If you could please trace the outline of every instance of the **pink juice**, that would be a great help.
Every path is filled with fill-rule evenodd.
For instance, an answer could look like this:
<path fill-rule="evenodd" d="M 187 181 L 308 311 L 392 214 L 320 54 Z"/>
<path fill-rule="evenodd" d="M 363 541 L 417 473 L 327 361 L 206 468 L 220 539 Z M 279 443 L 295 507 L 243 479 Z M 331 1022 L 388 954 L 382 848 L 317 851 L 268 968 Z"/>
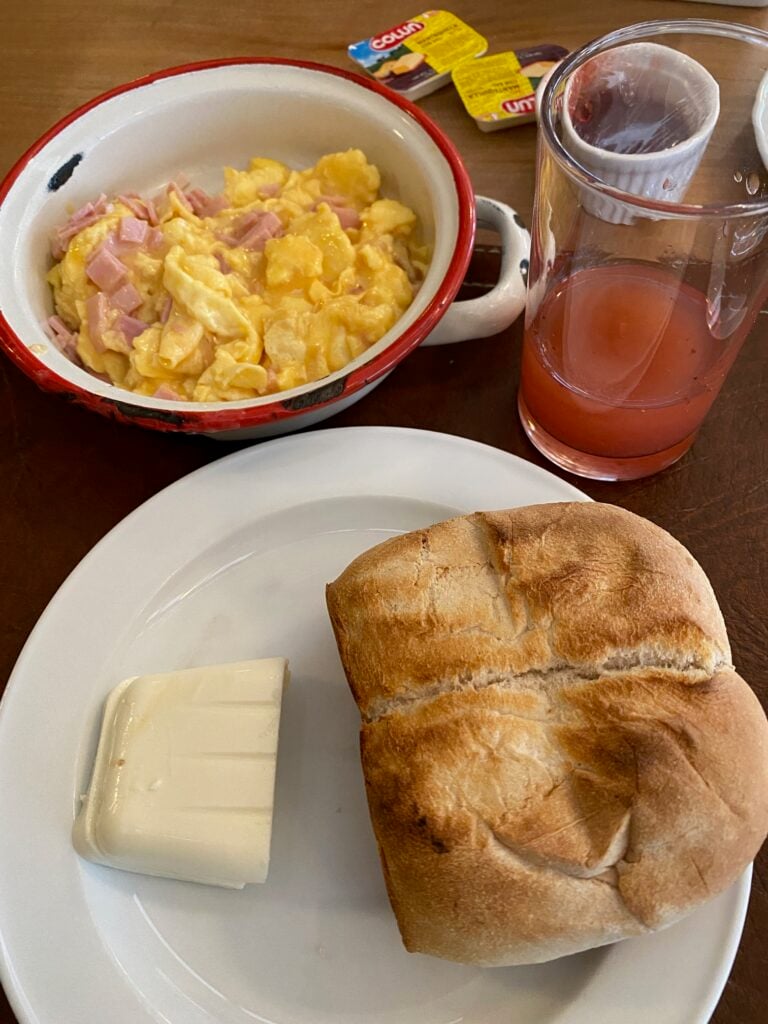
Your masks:
<path fill-rule="evenodd" d="M 687 445 L 713 403 L 740 345 L 713 337 L 707 323 L 705 296 L 658 266 L 628 263 L 579 270 L 559 286 L 552 287 L 525 333 L 521 382 L 521 406 L 537 425 L 559 443 L 582 453 L 613 459 L 634 459 L 659 453 L 659 468 L 668 463 L 667 452 L 684 441 Z"/>

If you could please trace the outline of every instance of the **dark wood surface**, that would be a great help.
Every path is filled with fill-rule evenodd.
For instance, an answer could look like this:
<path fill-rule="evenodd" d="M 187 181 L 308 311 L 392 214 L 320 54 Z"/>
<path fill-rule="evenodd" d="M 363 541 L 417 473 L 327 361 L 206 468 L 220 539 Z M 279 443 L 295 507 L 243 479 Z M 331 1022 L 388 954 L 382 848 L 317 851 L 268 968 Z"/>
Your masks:
<path fill-rule="evenodd" d="M 297 0 L 287 21 L 280 3 L 239 0 L 214 7 L 199 0 L 120 0 L 105 6 L 89 0 L 40 0 L 35 6 L 12 0 L 4 6 L 0 39 L 0 174 L 55 119 L 96 93 L 155 68 L 213 56 L 249 54 L 299 56 L 346 66 L 345 44 L 417 13 L 418 4 L 334 1 L 319 5 Z M 158 490 L 192 470 L 234 450 L 235 446 L 203 438 L 166 436 L 112 423 L 42 393 L 2 356 L 0 374 L 0 692 L 30 630 L 63 579 L 110 528 Z M 743 351 L 692 450 L 678 464 L 658 476 L 626 485 L 574 482 L 594 498 L 620 504 L 660 524 L 686 544 L 710 576 L 728 623 L 736 664 L 768 707 L 766 587 L 768 576 L 768 315 Z M 330 421 L 327 426 L 389 424 L 443 431 L 483 441 L 553 470 L 529 445 L 518 422 L 515 406 L 521 332 L 518 325 L 500 336 L 480 342 L 416 351 L 364 400 Z M 768 29 L 768 13 L 761 10 L 647 0 L 595 0 L 587 5 L 546 0 L 522 6 L 479 0 L 448 4 L 491 39 L 493 51 L 546 41 L 575 46 L 616 26 L 655 17 L 704 16 L 745 21 Z M 477 131 L 449 89 L 425 99 L 421 104 L 457 142 L 479 191 L 512 203 L 528 218 L 532 199 L 535 129 L 531 126 L 486 137 Z M 761 1024 L 768 1020 L 768 848 L 757 860 L 749 914 L 738 957 L 713 1021 L 717 1024 Z M 485 254 L 473 262 L 468 294 L 492 279 L 496 261 Z M 15 1020 L 0 992 L 0 1023 Z M 0 840 L 13 826 L 2 821 Z"/>

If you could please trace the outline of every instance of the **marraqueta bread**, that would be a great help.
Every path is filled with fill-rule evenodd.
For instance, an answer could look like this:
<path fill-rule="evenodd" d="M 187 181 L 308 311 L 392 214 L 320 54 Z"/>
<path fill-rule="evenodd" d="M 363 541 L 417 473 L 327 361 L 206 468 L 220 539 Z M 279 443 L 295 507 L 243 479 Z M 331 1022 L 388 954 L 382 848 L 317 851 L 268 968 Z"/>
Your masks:
<path fill-rule="evenodd" d="M 542 961 L 664 927 L 727 887 L 752 860 L 768 830 L 768 723 L 754 693 L 733 669 L 723 618 L 705 574 L 681 544 L 655 525 L 611 505 L 569 502 L 470 515 L 390 540 L 358 557 L 328 589 L 328 605 L 343 664 L 363 719 L 360 745 L 370 810 L 391 902 L 408 950 L 488 966 Z"/>

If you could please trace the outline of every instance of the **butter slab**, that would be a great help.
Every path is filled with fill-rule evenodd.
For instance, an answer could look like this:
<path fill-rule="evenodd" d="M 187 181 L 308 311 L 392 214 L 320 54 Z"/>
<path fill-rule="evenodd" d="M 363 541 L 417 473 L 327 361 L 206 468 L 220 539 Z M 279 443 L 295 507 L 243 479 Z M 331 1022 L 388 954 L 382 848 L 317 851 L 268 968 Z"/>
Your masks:
<path fill-rule="evenodd" d="M 271 658 L 130 678 L 119 684 L 108 696 L 90 785 L 73 828 L 73 842 L 78 854 L 94 862 L 129 871 L 234 888 L 265 881 L 268 874 L 281 698 L 287 672 L 286 658 Z"/>

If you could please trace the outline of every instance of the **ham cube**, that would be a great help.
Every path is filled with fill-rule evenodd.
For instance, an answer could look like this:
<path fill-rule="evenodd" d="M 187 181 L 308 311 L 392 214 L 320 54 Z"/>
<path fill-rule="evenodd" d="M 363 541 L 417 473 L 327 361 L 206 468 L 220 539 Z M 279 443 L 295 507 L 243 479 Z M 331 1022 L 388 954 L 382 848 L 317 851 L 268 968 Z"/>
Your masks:
<path fill-rule="evenodd" d="M 128 272 L 127 268 L 106 246 L 102 245 L 91 258 L 86 267 L 86 275 L 103 291 L 110 292 L 115 290 L 125 278 Z"/>
<path fill-rule="evenodd" d="M 127 282 L 111 294 L 111 302 L 113 306 L 121 312 L 127 314 L 131 314 L 142 302 L 142 296 L 136 288 L 131 282 Z"/>
<path fill-rule="evenodd" d="M 118 229 L 118 238 L 122 243 L 140 244 L 144 243 L 148 232 L 148 226 L 146 221 L 135 217 L 123 217 L 120 221 Z"/>
<path fill-rule="evenodd" d="M 330 207 L 338 218 L 342 229 L 345 230 L 353 228 L 359 228 L 361 223 L 360 217 L 356 210 L 348 207 Z"/>
<path fill-rule="evenodd" d="M 59 316 L 55 315 L 48 318 L 45 325 L 46 332 L 61 351 L 72 360 L 76 355 L 76 346 L 78 338 L 77 333 L 71 331 Z"/>
<path fill-rule="evenodd" d="M 126 206 L 139 219 L 147 221 L 151 225 L 156 225 L 158 221 L 157 211 L 154 202 L 150 199 L 143 198 L 136 193 L 122 193 L 117 197 L 119 202 Z"/>
<path fill-rule="evenodd" d="M 115 321 L 115 329 L 122 333 L 128 342 L 132 345 L 133 340 L 145 331 L 148 325 L 143 321 L 139 319 L 122 313 Z"/>
<path fill-rule="evenodd" d="M 109 302 L 107 296 L 102 292 L 97 292 L 86 301 L 86 313 L 89 336 L 94 349 L 98 352 L 106 351 L 102 336 L 107 327 L 107 317 L 109 310 Z"/>
<path fill-rule="evenodd" d="M 145 199 L 144 202 L 146 208 L 148 221 L 149 221 L 150 225 L 156 226 L 159 222 L 159 217 L 155 203 L 152 199 Z"/>
<path fill-rule="evenodd" d="M 242 234 L 237 243 L 240 247 L 256 251 L 263 251 L 266 241 L 283 233 L 282 223 L 277 215 L 271 212 L 262 212 L 258 214 L 258 220 Z"/>
<path fill-rule="evenodd" d="M 169 197 L 173 193 L 175 193 L 181 205 L 190 212 L 195 213 L 192 206 L 183 189 L 187 187 L 188 182 L 182 184 L 175 180 L 169 183 L 166 188 L 166 191 Z"/>
<path fill-rule="evenodd" d="M 158 227 L 153 227 L 147 232 L 146 243 L 147 248 L 151 251 L 157 251 L 164 245 L 165 239 L 162 230 Z"/>
<path fill-rule="evenodd" d="M 315 204 L 315 209 L 322 203 L 327 204 L 332 212 L 338 217 L 342 230 L 346 230 L 350 228 L 359 228 L 361 223 L 360 217 L 355 209 L 347 205 L 348 201 L 343 196 L 329 196 L 321 195 Z"/>
<path fill-rule="evenodd" d="M 183 400 L 181 395 L 174 390 L 173 388 L 166 384 L 161 384 L 156 390 L 153 395 L 155 398 L 180 401 Z"/>
<path fill-rule="evenodd" d="M 270 211 L 250 211 L 237 219 L 229 232 L 220 233 L 217 237 L 231 247 L 241 247 L 257 251 L 262 251 L 266 242 L 270 238 L 282 235 L 284 229 L 278 216 Z"/>
<path fill-rule="evenodd" d="M 227 207 L 227 200 L 223 195 L 211 196 L 199 187 L 185 192 L 185 197 L 196 215 L 202 217 L 207 217 L 214 216 Z"/>
<path fill-rule="evenodd" d="M 221 273 L 226 275 L 232 272 L 232 268 L 224 255 L 219 252 L 214 252 L 213 254 L 219 266 Z"/>
<path fill-rule="evenodd" d="M 147 214 L 146 205 L 140 196 L 136 193 L 122 193 L 117 196 L 118 202 L 127 207 L 133 213 L 135 217 L 142 219 L 146 219 Z"/>
<path fill-rule="evenodd" d="M 51 245 L 53 255 L 56 260 L 61 259 L 66 251 L 72 238 L 86 227 L 94 223 L 112 209 L 111 204 L 107 204 L 107 198 L 105 194 L 101 194 L 95 202 L 89 202 L 73 213 L 65 224 L 56 229 Z"/>

